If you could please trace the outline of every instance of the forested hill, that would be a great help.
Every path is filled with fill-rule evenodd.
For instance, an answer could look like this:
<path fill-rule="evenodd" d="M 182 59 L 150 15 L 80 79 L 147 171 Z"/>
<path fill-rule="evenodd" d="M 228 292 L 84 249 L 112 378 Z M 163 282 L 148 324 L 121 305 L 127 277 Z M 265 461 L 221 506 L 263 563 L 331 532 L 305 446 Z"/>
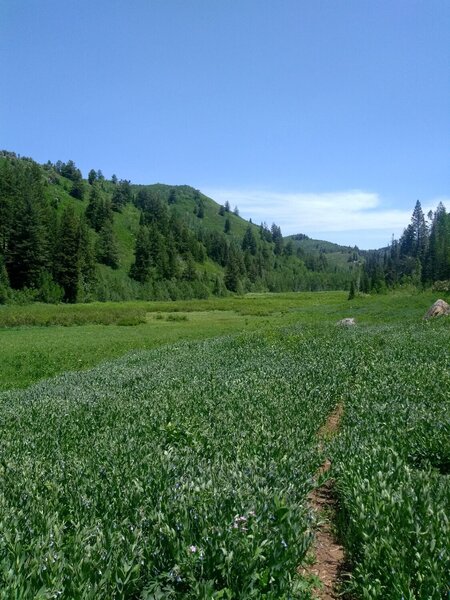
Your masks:
<path fill-rule="evenodd" d="M 223 295 L 231 292 L 346 289 L 355 272 L 355 261 L 330 261 L 296 246 L 295 240 L 283 238 L 279 226 L 256 225 L 241 218 L 237 207 L 221 206 L 191 186 L 133 185 L 130 181 L 113 176 L 107 181 L 100 170 L 91 170 L 85 180 L 73 161 L 39 164 L 29 158 L 20 157 L 4 150 L 0 155 L 0 302 L 23 302 L 35 300 L 43 302 L 141 299 L 174 299 Z"/>

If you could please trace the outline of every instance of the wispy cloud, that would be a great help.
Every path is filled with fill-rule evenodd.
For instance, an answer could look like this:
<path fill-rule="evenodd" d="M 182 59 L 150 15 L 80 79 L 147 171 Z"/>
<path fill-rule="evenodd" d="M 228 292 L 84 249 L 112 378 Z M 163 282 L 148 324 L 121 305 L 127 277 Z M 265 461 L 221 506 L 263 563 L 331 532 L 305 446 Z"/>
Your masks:
<path fill-rule="evenodd" d="M 260 190 L 238 189 L 207 189 L 203 192 L 222 205 L 228 201 L 232 207 L 238 206 L 241 216 L 252 219 L 256 223 L 266 221 L 270 226 L 273 221 L 280 226 L 284 235 L 304 233 L 312 237 L 323 237 L 351 245 L 356 244 L 362 248 L 381 246 L 388 243 L 392 234 L 398 237 L 410 221 L 412 208 L 408 210 L 386 207 L 377 193 L 360 190 L 353 190 L 322 193 L 282 193 Z M 445 205 L 448 199 L 443 198 L 428 202 L 423 211 L 435 208 L 439 200 L 443 200 Z"/>

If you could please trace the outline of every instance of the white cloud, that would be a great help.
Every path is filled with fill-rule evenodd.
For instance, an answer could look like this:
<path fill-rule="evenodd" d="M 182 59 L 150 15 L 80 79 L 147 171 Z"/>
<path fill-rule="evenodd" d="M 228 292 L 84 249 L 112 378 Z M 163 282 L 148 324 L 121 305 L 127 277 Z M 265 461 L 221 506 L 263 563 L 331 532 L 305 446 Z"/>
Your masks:
<path fill-rule="evenodd" d="M 384 207 L 380 196 L 376 193 L 359 190 L 354 190 L 320 193 L 280 193 L 261 190 L 231 189 L 207 189 L 203 192 L 222 205 L 228 200 L 232 208 L 238 206 L 241 216 L 258 224 L 264 221 L 270 226 L 275 221 L 281 228 L 284 235 L 304 233 L 312 237 L 329 240 L 351 245 L 357 244 L 360 248 L 378 247 L 386 245 L 393 234 L 398 238 L 410 221 L 413 206 L 407 210 Z M 445 197 L 427 202 L 423 209 L 425 214 L 430 208 L 434 209 L 440 199 L 447 203 Z"/>

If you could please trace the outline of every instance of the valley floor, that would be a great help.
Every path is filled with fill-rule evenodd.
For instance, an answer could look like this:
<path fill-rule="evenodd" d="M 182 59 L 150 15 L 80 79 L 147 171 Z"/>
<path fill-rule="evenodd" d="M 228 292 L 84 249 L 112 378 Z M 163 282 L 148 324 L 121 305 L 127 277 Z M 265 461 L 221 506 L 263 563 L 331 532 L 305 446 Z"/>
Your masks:
<path fill-rule="evenodd" d="M 348 302 L 346 293 L 336 293 L 261 295 L 194 302 L 14 307 L 0 307 L 1 420 L 0 453 L 0 600 L 13 598 L 152 599 L 284 599 L 326 597 L 308 564 L 317 560 L 314 543 L 319 517 L 311 500 L 323 484 L 332 480 L 335 505 L 330 528 L 342 545 L 351 577 L 329 593 L 347 592 L 353 598 L 440 600 L 448 593 L 450 485 L 450 406 L 449 319 L 422 321 L 425 311 L 437 297 L 431 294 L 360 297 Z M 322 427 L 339 406 L 340 428 L 332 435 Z M 337 327 L 337 320 L 354 316 L 357 327 Z M 331 466 L 316 477 L 325 460 Z"/>

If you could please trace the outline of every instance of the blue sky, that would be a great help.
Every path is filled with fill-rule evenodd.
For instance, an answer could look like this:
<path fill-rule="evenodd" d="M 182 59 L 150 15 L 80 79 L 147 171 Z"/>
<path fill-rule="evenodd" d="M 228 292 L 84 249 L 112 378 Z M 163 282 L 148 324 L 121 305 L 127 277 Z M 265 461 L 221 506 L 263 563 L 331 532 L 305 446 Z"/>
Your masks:
<path fill-rule="evenodd" d="M 450 1 L 444 0 L 139 0 L 0 0 L 0 50 L 2 58 L 2 90 L 0 96 L 0 146 L 43 162 L 73 159 L 86 175 L 92 167 L 140 183 L 192 184 L 222 203 L 227 198 L 245 218 L 279 224 L 284 234 L 300 232 L 316 237 L 367 248 L 383 246 L 406 226 L 417 198 L 427 210 L 442 200 L 450 209 Z"/>

